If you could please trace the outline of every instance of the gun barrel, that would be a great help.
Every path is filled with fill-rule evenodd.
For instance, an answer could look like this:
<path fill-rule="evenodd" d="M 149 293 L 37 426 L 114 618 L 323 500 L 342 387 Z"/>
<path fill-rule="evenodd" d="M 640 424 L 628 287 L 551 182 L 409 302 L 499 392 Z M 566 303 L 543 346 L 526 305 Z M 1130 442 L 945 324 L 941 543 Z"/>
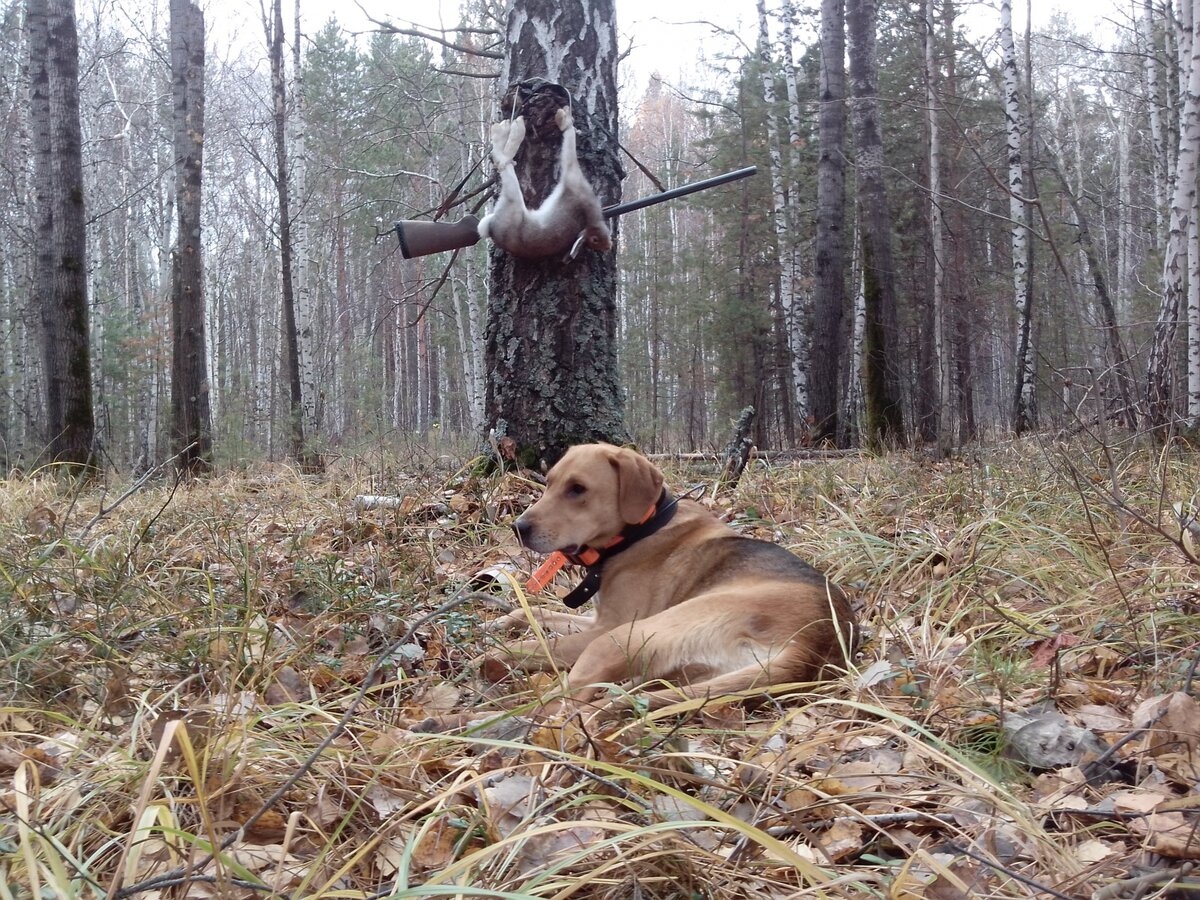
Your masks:
<path fill-rule="evenodd" d="M 685 184 L 678 187 L 642 198 L 606 207 L 602 210 L 606 218 L 612 218 L 653 205 L 754 175 L 757 171 L 757 166 L 750 166 L 709 178 Z"/>

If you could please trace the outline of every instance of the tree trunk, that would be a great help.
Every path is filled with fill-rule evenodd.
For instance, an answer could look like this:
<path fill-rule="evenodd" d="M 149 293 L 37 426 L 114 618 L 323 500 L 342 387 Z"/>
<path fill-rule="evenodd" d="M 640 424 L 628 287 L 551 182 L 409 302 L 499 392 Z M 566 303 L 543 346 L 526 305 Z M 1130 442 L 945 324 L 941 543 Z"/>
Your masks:
<path fill-rule="evenodd" d="M 1012 27 L 1011 0 L 1000 0 L 1001 38 L 1007 145 L 1009 202 L 1011 226 L 1011 260 L 1017 323 L 1015 366 L 1016 379 L 1013 412 L 1013 428 L 1018 435 L 1036 426 L 1036 405 L 1034 353 L 1032 337 L 1032 293 L 1029 268 L 1028 235 L 1026 224 L 1026 202 L 1025 169 L 1022 159 L 1024 127 L 1020 101 L 1020 83 Z"/>
<path fill-rule="evenodd" d="M 860 441 L 863 416 L 863 350 L 866 325 L 866 309 L 861 258 L 862 241 L 859 234 L 859 221 L 856 210 L 851 243 L 852 253 L 850 271 L 850 283 L 854 285 L 853 302 L 847 371 L 844 378 L 845 388 L 841 401 L 842 405 L 837 438 L 839 444 L 845 446 L 855 445 Z"/>
<path fill-rule="evenodd" d="M 616 249 L 598 253 L 584 248 L 573 261 L 519 259 L 492 247 L 486 352 L 486 419 L 488 429 L 515 442 L 517 458 L 526 465 L 551 465 L 573 444 L 596 440 L 626 442 L 616 346 Z M 510 86 L 501 105 L 501 115 L 524 114 L 529 133 L 515 166 L 529 206 L 537 206 L 553 188 L 560 139 L 553 115 L 563 101 L 552 85 L 527 77 L 536 74 L 564 86 L 571 95 L 581 166 L 605 206 L 619 200 L 622 171 L 618 158 L 616 83 L 617 48 L 614 0 L 600 0 L 590 5 L 561 5 L 550 0 L 517 0 L 507 19 L 508 48 L 500 82 Z"/>
<path fill-rule="evenodd" d="M 205 333 L 204 277 L 202 260 L 201 219 L 202 158 L 204 131 L 204 75 L 205 41 L 204 17 L 198 6 L 188 0 L 172 0 L 170 7 L 171 51 L 178 224 L 177 242 L 172 261 L 171 313 L 172 331 L 172 450 L 177 456 L 178 470 L 195 475 L 211 470 L 212 445 Z"/>
<path fill-rule="evenodd" d="M 844 11 L 844 0 L 822 0 L 821 11 L 819 110 L 818 119 L 817 208 L 815 270 L 816 289 L 810 363 L 810 400 L 814 442 L 838 440 L 838 386 L 843 339 L 842 324 L 846 302 L 845 255 L 843 238 L 845 223 L 845 172 L 844 139 L 846 121 Z"/>
<path fill-rule="evenodd" d="M 1165 216 L 1168 196 L 1167 153 L 1161 111 L 1161 90 L 1159 80 L 1159 64 L 1153 12 L 1153 0 L 1143 0 L 1143 11 L 1139 21 L 1140 40 L 1143 57 L 1144 86 L 1150 126 L 1155 214 L 1156 223 L 1155 240 L 1163 233 L 1167 225 Z"/>
<path fill-rule="evenodd" d="M 1200 198 L 1193 192 L 1187 244 L 1188 248 L 1187 331 L 1187 391 L 1185 425 L 1191 429 L 1200 428 Z"/>
<path fill-rule="evenodd" d="M 1197 158 L 1200 153 L 1200 43 L 1194 31 L 1200 17 L 1188 15 L 1187 30 L 1179 32 L 1180 56 L 1188 61 L 1187 69 L 1181 73 L 1181 91 L 1183 95 L 1183 109 L 1180 116 L 1179 137 L 1173 192 L 1169 213 L 1169 226 L 1163 265 L 1163 292 L 1154 334 L 1147 374 L 1147 416 L 1149 426 L 1161 432 L 1171 424 L 1173 405 L 1173 387 L 1175 338 L 1184 297 L 1189 224 L 1196 201 Z M 1184 8 L 1191 12 L 1191 0 L 1185 0 Z"/>
<path fill-rule="evenodd" d="M 27 0 L 34 135 L 37 255 L 34 291 L 41 314 L 46 411 L 44 456 L 48 461 L 90 467 L 95 461 L 87 289 L 87 263 L 78 84 L 78 43 L 73 0 Z"/>
<path fill-rule="evenodd" d="M 286 120 L 290 135 L 291 168 L 289 174 L 289 189 L 292 212 L 290 222 L 293 234 L 297 344 L 301 386 L 301 402 L 306 440 L 311 444 L 319 435 L 321 419 L 319 400 L 317 345 L 314 323 L 315 304 L 309 270 L 309 225 L 306 212 L 308 190 L 307 123 L 302 52 L 303 38 L 301 31 L 301 1 L 295 0 L 294 15 L 294 39 L 292 49 L 292 109 Z"/>
<path fill-rule="evenodd" d="M 289 455 L 304 471 L 318 471 L 321 467 L 321 457 L 307 444 L 305 432 L 306 415 L 303 399 L 293 264 L 293 239 L 291 226 L 290 177 L 287 153 L 287 103 L 283 53 L 284 35 L 282 9 L 282 0 L 273 0 L 273 23 L 267 28 L 273 102 L 273 132 L 276 165 L 274 175 L 278 201 L 281 279 L 281 303 L 284 376 L 287 380 L 288 413 L 290 436 Z"/>
<path fill-rule="evenodd" d="M 944 241 L 945 224 L 943 214 L 942 162 L 938 94 L 939 70 L 936 51 L 935 0 L 926 0 L 925 17 L 925 75 L 929 137 L 930 251 L 932 258 L 931 298 L 934 340 L 934 364 L 936 372 L 936 421 L 932 430 L 939 449 L 946 453 L 952 444 L 951 400 L 951 370 L 950 347 L 946 331 L 946 259 Z"/>
<path fill-rule="evenodd" d="M 883 153 L 878 116 L 878 65 L 876 49 L 877 0 L 847 0 L 846 11 L 855 134 L 859 213 L 861 226 L 865 328 L 863 338 L 863 379 L 867 445 L 876 450 L 905 446 L 905 435 L 899 387 L 900 373 L 896 358 L 898 328 L 890 213 L 883 177 Z"/>
<path fill-rule="evenodd" d="M 791 424 L 793 407 L 802 419 L 806 418 L 809 406 L 805 342 L 794 344 L 791 323 L 804 318 L 801 311 L 798 264 L 799 260 L 796 233 L 790 222 L 788 183 L 784 166 L 776 112 L 775 70 L 770 51 L 769 29 L 764 0 L 757 0 L 759 31 L 757 51 L 766 117 L 769 168 L 773 205 L 773 219 L 776 242 L 774 282 L 775 294 L 778 299 L 777 334 L 782 331 L 780 375 L 790 387 L 782 399 L 785 423 Z M 793 360 L 802 364 L 793 366 Z"/>

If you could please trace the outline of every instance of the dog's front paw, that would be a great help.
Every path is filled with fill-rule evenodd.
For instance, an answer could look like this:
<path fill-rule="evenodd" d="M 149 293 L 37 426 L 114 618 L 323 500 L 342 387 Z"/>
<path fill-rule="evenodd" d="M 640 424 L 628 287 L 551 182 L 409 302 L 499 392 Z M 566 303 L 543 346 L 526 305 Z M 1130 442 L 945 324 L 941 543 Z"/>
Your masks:
<path fill-rule="evenodd" d="M 488 634 L 509 634 L 528 627 L 529 623 L 528 619 L 523 608 L 517 608 L 485 625 L 483 631 Z"/>

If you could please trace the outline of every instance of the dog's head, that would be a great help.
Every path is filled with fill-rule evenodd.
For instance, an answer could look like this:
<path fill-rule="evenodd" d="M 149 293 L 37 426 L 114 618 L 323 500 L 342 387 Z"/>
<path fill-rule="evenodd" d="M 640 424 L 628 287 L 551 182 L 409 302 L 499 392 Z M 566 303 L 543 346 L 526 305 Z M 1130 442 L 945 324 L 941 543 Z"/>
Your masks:
<path fill-rule="evenodd" d="M 549 553 L 556 549 L 575 555 L 585 547 L 603 547 L 630 525 L 643 521 L 660 496 L 664 479 L 658 468 L 634 451 L 607 444 L 589 444 L 572 447 L 548 473 L 545 491 L 540 499 L 515 521 L 514 528 L 521 543 L 536 552 Z"/>

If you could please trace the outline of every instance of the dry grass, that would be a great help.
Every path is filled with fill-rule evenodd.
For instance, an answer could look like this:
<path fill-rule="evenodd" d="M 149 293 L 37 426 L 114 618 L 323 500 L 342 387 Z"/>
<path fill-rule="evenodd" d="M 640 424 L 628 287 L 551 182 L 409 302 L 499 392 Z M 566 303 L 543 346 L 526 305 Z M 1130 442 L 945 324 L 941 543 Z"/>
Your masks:
<path fill-rule="evenodd" d="M 831 897 L 1027 897 L 1044 888 L 1072 898 L 1115 888 L 1124 879 L 1200 855 L 1190 838 L 1172 855 L 1150 816 L 1122 811 L 1156 789 L 1164 802 L 1186 798 L 1198 739 L 1166 754 L 1139 739 L 1120 748 L 1125 782 L 1087 786 L 1078 767 L 1035 775 L 1004 754 L 1003 717 L 1049 703 L 1112 742 L 1130 732 L 1134 710 L 1151 697 L 1188 689 L 1199 646 L 1200 569 L 1180 545 L 1176 502 L 1195 508 L 1200 463 L 1194 455 L 1027 444 L 977 452 L 944 464 L 913 456 L 811 462 L 751 470 L 736 493 L 714 503 L 742 531 L 784 543 L 855 590 L 866 635 L 853 672 L 814 695 L 786 691 L 755 709 L 715 704 L 582 729 L 574 721 L 528 730 L 515 715 L 552 687 L 545 678 L 484 685 L 468 663 L 492 640 L 478 628 L 517 597 L 503 574 L 491 600 L 466 587 L 475 571 L 508 563 L 518 579 L 530 565 L 509 539 L 508 522 L 536 493 L 528 479 L 347 462 L 317 481 L 278 467 L 181 486 L 151 484 L 102 515 L 123 488 L 74 490 L 49 476 L 0 482 L 0 828 L 0 898 L 155 896 L 688 898 Z M 468 710 L 505 718 L 469 735 L 418 734 L 406 726 L 432 712 Z M 360 493 L 406 495 L 403 507 L 355 512 L 351 500 Z M 251 818 L 296 773 L 303 773 L 260 819 Z M 675 488 L 697 482 L 696 472 L 670 471 Z M 463 602 L 433 616 L 456 591 Z"/>

